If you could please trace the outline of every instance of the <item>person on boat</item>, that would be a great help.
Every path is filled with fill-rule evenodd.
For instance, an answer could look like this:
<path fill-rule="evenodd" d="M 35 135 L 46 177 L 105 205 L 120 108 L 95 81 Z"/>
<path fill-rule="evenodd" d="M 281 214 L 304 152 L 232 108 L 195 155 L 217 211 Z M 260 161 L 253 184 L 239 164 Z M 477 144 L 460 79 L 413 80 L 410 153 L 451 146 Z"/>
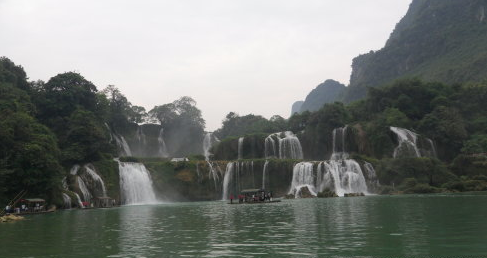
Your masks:
<path fill-rule="evenodd" d="M 232 205 L 233 203 L 233 201 L 234 197 L 232 193 L 230 196 L 230 201 Z"/>
<path fill-rule="evenodd" d="M 5 214 L 10 213 L 10 207 L 8 204 L 5 208 L 5 213 L 7 213 Z"/>
<path fill-rule="evenodd" d="M 272 203 L 272 192 L 269 192 L 268 195 L 270 203 L 271 201 Z"/>

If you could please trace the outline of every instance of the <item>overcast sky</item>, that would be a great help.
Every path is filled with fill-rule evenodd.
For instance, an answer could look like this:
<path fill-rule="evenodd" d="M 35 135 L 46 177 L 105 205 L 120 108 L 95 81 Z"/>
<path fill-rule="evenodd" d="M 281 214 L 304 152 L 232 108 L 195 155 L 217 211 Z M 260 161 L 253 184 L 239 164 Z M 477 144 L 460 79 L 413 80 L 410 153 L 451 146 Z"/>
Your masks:
<path fill-rule="evenodd" d="M 234 111 L 241 115 L 252 113 L 262 115 L 268 118 L 276 114 L 288 118 L 292 103 L 297 100 L 303 100 L 310 91 L 326 79 L 334 79 L 348 85 L 352 59 L 359 54 L 382 48 L 395 25 L 405 14 L 411 0 L 185 0 L 159 1 L 88 0 L 78 1 L 56 0 L 0 0 L 0 54 L 23 66 L 31 80 L 46 80 L 59 73 L 76 70 L 100 89 L 112 84 L 119 88 L 132 104 L 143 106 L 148 110 L 157 105 L 165 104 L 186 95 L 194 98 L 206 121 L 208 130 L 218 129 L 227 112 Z"/>

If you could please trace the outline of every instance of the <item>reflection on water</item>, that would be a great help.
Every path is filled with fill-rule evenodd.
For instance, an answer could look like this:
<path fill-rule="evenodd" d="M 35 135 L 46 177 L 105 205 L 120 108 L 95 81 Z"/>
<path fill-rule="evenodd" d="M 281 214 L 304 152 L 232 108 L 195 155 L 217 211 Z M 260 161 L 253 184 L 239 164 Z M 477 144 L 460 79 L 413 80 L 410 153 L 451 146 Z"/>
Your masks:
<path fill-rule="evenodd" d="M 228 205 L 224 202 L 179 203 L 148 206 L 131 206 L 101 210 L 74 210 L 30 217 L 26 221 L 0 224 L 0 257 L 230 257 L 305 257 L 346 256 L 379 257 L 424 256 L 433 257 L 471 255 L 487 255 L 487 227 L 484 221 L 487 214 L 487 195 L 471 195 L 384 196 L 372 196 L 352 198 L 313 199 L 291 200 L 273 204 L 237 205 Z"/>

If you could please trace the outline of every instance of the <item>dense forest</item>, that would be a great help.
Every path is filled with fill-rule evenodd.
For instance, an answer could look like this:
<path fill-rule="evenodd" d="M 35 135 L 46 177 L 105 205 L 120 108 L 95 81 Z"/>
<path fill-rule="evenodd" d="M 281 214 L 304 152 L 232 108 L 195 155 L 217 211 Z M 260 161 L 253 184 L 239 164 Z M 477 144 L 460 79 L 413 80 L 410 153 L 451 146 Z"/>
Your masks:
<path fill-rule="evenodd" d="M 113 136 L 122 135 L 132 136 L 136 133 L 139 123 L 153 121 L 165 127 L 168 135 L 176 141 L 174 154 L 187 153 L 200 153 L 201 147 L 195 149 L 193 142 L 201 142 L 205 122 L 202 118 L 200 110 L 196 108 L 196 102 L 189 97 L 183 97 L 171 103 L 157 106 L 147 113 L 143 107 L 132 105 L 122 93 L 113 85 L 106 87 L 103 91 L 99 91 L 96 86 L 78 73 L 70 72 L 59 74 L 46 81 L 30 81 L 22 68 L 3 56 L 0 61 L 0 200 L 3 201 L 28 188 L 29 196 L 37 196 L 51 200 L 60 198 L 61 182 L 74 164 L 111 160 L 120 154 Z"/>

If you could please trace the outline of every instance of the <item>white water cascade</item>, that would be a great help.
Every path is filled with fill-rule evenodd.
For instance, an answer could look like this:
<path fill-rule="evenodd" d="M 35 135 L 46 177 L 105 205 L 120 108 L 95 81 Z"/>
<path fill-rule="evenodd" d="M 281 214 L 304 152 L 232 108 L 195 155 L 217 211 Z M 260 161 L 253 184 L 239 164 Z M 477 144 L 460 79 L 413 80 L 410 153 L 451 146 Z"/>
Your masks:
<path fill-rule="evenodd" d="M 117 144 L 117 145 L 121 151 L 120 155 L 121 154 L 123 156 L 132 156 L 132 152 L 128 144 L 124 138 L 123 136 L 119 135 L 113 134 L 113 138 L 114 138 Z"/>
<path fill-rule="evenodd" d="M 69 209 L 71 208 L 71 199 L 66 193 L 62 193 L 62 195 L 64 203 L 64 208 Z"/>
<path fill-rule="evenodd" d="M 104 182 L 100 176 L 99 176 L 94 167 L 92 164 L 87 164 L 83 167 L 85 172 L 85 173 L 80 176 L 84 178 L 83 182 L 84 181 L 85 183 L 90 182 L 91 187 L 92 191 L 96 196 L 97 197 L 106 197 L 107 193 L 106 188 Z"/>
<path fill-rule="evenodd" d="M 85 183 L 81 177 L 79 176 L 77 176 L 77 178 L 78 186 L 83 196 L 83 200 L 86 202 L 90 202 L 91 200 L 92 195 L 90 193 Z"/>
<path fill-rule="evenodd" d="M 85 207 L 82 202 L 80 196 L 76 193 L 74 193 L 77 199 L 78 205 L 80 208 L 85 208 Z"/>
<path fill-rule="evenodd" d="M 294 135 L 290 130 L 285 132 L 281 132 L 272 134 L 265 138 L 265 157 L 268 158 L 293 159 L 303 159 L 303 153 L 301 145 L 299 140 L 296 135 Z"/>
<path fill-rule="evenodd" d="M 409 130 L 403 128 L 395 127 L 390 127 L 390 130 L 393 132 L 397 135 L 398 145 L 394 150 L 393 157 L 396 158 L 400 156 L 408 156 L 421 157 L 420 151 L 419 150 L 416 144 L 417 138 L 417 134 Z"/>
<path fill-rule="evenodd" d="M 265 189 L 266 189 L 266 182 L 266 178 L 268 178 L 268 172 L 267 169 L 268 171 L 269 160 L 266 160 L 263 167 L 262 182 L 262 187 L 260 188 Z M 268 180 L 270 179 L 267 179 L 267 181 Z"/>
<path fill-rule="evenodd" d="M 362 193 L 367 194 L 368 192 L 366 181 L 361 168 L 357 161 L 348 158 L 349 156 L 345 149 L 346 143 L 346 138 L 347 126 L 333 130 L 333 151 L 330 160 L 321 162 L 303 162 L 296 164 L 293 170 L 293 178 L 289 192 L 291 194 L 298 198 L 303 188 L 307 187 L 310 193 L 315 196 L 326 189 L 333 190 L 339 196 L 343 196 L 347 193 Z"/>
<path fill-rule="evenodd" d="M 158 152 L 160 157 L 166 158 L 169 157 L 169 156 L 165 141 L 163 135 L 164 137 L 164 130 L 162 127 L 161 130 L 159 132 L 158 138 L 159 150 Z"/>
<path fill-rule="evenodd" d="M 223 179 L 222 190 L 222 200 L 228 199 L 231 194 L 238 195 L 242 189 L 254 189 L 260 187 L 260 181 L 255 181 L 256 175 L 254 172 L 254 161 L 236 161 L 227 163 L 227 165 Z"/>
<path fill-rule="evenodd" d="M 239 160 L 243 158 L 243 145 L 244 137 L 240 137 L 238 140 L 238 158 Z"/>
<path fill-rule="evenodd" d="M 214 136 L 212 132 L 207 132 L 204 137 L 203 142 L 203 153 L 205 157 L 205 160 L 209 162 L 211 154 L 210 150 L 214 143 L 218 143 L 219 141 L 219 139 L 215 136 Z"/>
<path fill-rule="evenodd" d="M 317 192 L 315 186 L 315 177 L 313 168 L 314 164 L 310 162 L 302 162 L 295 165 L 293 169 L 293 176 L 291 185 L 291 189 L 289 194 L 293 194 L 298 199 L 303 188 L 307 187 L 309 191 L 313 196 L 317 196 Z"/>
<path fill-rule="evenodd" d="M 137 163 L 126 162 L 122 162 L 118 161 L 119 165 L 120 181 L 121 203 L 124 204 L 154 204 L 158 202 L 156 198 L 155 193 L 153 187 L 152 180 L 149 173 L 143 164 Z"/>
<path fill-rule="evenodd" d="M 236 163 L 238 167 L 238 163 L 230 162 L 227 165 L 224 177 L 223 184 L 223 189 L 222 200 L 227 200 L 227 199 L 229 195 L 229 189 L 230 183 L 232 180 L 234 169 Z"/>

